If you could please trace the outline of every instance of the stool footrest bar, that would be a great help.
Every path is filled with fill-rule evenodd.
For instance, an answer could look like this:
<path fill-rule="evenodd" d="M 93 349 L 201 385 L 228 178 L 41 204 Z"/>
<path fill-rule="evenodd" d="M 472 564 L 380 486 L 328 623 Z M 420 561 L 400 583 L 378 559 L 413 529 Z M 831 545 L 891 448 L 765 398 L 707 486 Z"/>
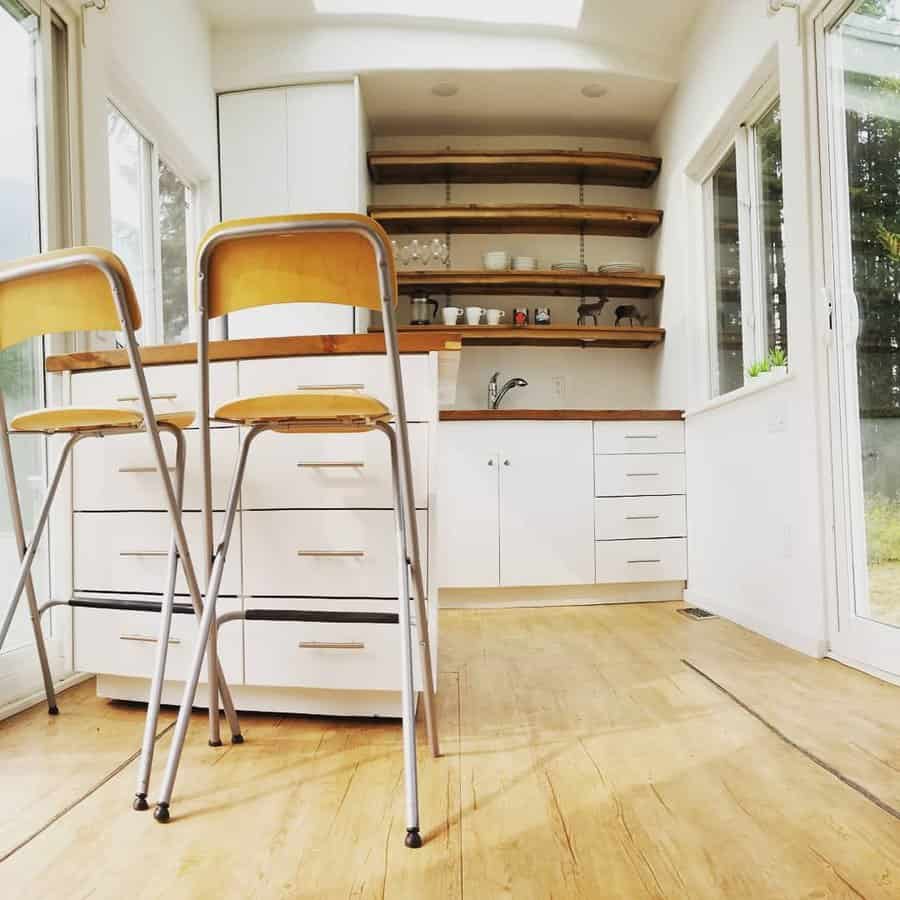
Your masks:
<path fill-rule="evenodd" d="M 162 602 L 133 600 L 89 599 L 90 598 L 77 597 L 70 600 L 68 605 L 72 607 L 123 611 L 162 612 Z M 181 604 L 175 603 L 173 607 L 173 612 L 178 614 L 195 615 L 194 609 L 191 604 Z"/>
<path fill-rule="evenodd" d="M 293 610 L 269 609 L 251 609 L 245 611 L 244 618 L 248 621 L 322 622 L 327 623 L 373 624 L 399 624 L 399 614 L 391 613 Z"/>

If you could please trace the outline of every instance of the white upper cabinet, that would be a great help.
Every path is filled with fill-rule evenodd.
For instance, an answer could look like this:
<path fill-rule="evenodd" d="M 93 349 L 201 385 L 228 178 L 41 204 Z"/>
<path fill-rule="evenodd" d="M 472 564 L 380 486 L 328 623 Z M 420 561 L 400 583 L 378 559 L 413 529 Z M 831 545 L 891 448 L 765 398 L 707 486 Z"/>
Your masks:
<path fill-rule="evenodd" d="M 280 214 L 346 211 L 365 212 L 365 167 L 360 164 L 366 153 L 358 86 L 352 81 L 244 91 L 219 96 L 222 219 Z M 229 316 L 228 329 L 230 338 L 310 334 L 345 333 L 353 332 L 353 308 L 326 304 L 288 304 L 245 311 Z"/>

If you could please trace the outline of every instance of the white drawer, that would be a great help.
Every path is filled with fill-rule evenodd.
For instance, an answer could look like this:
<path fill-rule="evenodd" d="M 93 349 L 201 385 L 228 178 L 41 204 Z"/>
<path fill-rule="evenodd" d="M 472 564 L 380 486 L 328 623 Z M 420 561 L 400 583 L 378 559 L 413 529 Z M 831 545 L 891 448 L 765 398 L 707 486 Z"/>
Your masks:
<path fill-rule="evenodd" d="M 304 623 L 249 621 L 244 623 L 246 676 L 248 684 L 327 689 L 400 691 L 401 670 L 400 625 L 393 624 Z"/>
<path fill-rule="evenodd" d="M 166 510 L 164 495 L 147 434 L 134 434 L 82 441 L 74 450 L 74 508 L 79 511 L 128 510 Z M 211 440 L 214 508 L 224 509 L 238 449 L 239 433 L 238 428 L 216 428 L 211 431 Z M 202 478 L 199 430 L 192 429 L 185 432 L 186 444 L 186 470 L 184 504 L 185 510 L 198 510 L 201 504 Z M 170 435 L 162 434 L 162 441 L 168 465 L 175 466 L 175 442 Z"/>
<path fill-rule="evenodd" d="M 291 393 L 298 390 L 318 388 L 326 389 L 353 388 L 376 397 L 386 405 L 392 408 L 392 391 L 387 357 L 383 355 L 369 356 L 328 356 L 242 361 L 239 365 L 240 395 L 244 397 L 275 393 Z M 401 363 L 408 421 L 430 421 L 435 418 L 437 403 L 437 388 L 428 355 L 403 355 Z"/>
<path fill-rule="evenodd" d="M 390 448 L 386 437 L 378 431 L 362 434 L 325 434 L 299 435 L 264 433 L 255 439 L 251 449 L 242 496 L 244 509 L 304 508 L 309 509 L 344 508 L 394 508 Z M 428 508 L 428 424 L 414 422 L 409 429 L 415 500 L 418 508 Z"/>
<path fill-rule="evenodd" d="M 159 613 L 78 608 L 74 612 L 75 668 L 80 671 L 128 677 L 152 678 L 158 637 Z M 166 681 L 184 681 L 188 675 L 197 633 L 197 621 L 195 615 L 173 615 L 166 669 Z M 225 677 L 232 684 L 242 683 L 243 640 L 240 621 L 224 625 L 219 632 L 218 647 Z M 223 596 L 217 603 L 217 611 L 221 613 L 240 609 L 240 600 Z M 206 667 L 204 663 L 201 680 L 206 680 Z"/>
<path fill-rule="evenodd" d="M 75 374 L 72 379 L 72 405 L 79 406 L 132 409 L 138 408 L 135 379 L 131 369 L 84 372 Z M 144 369 L 155 410 L 162 412 L 189 411 L 197 412 L 198 374 L 196 364 L 149 366 Z M 210 404 L 212 410 L 237 396 L 237 364 L 233 362 L 214 363 L 210 369 Z"/>
<path fill-rule="evenodd" d="M 91 513 L 74 514 L 74 587 L 76 591 L 137 592 L 160 594 L 164 591 L 167 568 L 167 554 L 171 541 L 171 531 L 168 514 L 155 512 Z M 237 520 L 223 577 L 221 593 L 240 595 L 240 522 Z M 204 590 L 200 549 L 202 542 L 200 513 L 184 514 L 185 526 L 198 580 Z M 188 592 L 180 567 L 175 588 L 180 595 Z M 223 514 L 215 514 L 214 525 L 217 540 L 223 518 Z"/>
<path fill-rule="evenodd" d="M 680 454 L 622 454 L 618 455 L 595 455 L 595 496 L 602 497 L 683 494 L 685 490 L 684 456 Z"/>
<path fill-rule="evenodd" d="M 684 580 L 687 576 L 686 541 L 681 538 L 670 539 L 601 541 L 595 543 L 596 583 L 620 583 L 674 581 Z"/>
<path fill-rule="evenodd" d="M 281 510 L 277 511 L 247 511 L 243 512 L 244 594 L 258 596 L 353 597 L 396 597 L 398 589 L 396 537 L 393 510 Z M 419 511 L 417 515 L 421 547 L 427 547 L 427 512 Z M 352 555 L 335 556 L 328 553 L 343 553 Z"/>
<path fill-rule="evenodd" d="M 636 421 L 632 422 L 596 421 L 594 425 L 594 453 L 601 454 L 641 453 L 684 453 L 684 424 L 679 421 Z"/>
<path fill-rule="evenodd" d="M 684 496 L 652 496 L 644 497 L 595 498 L 595 537 L 597 541 L 643 538 L 683 537 L 686 532 L 686 506 Z"/>

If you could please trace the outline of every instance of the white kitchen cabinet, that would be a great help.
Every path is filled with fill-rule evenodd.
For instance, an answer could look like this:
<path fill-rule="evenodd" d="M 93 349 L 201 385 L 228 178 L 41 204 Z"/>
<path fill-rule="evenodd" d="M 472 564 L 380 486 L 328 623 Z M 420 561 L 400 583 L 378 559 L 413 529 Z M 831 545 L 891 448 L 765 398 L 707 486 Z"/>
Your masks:
<path fill-rule="evenodd" d="M 588 584 L 594 581 L 592 435 L 589 422 L 474 422 L 443 425 L 439 491 L 441 524 L 439 541 L 441 584 L 445 587 L 533 586 L 555 584 Z"/>
<path fill-rule="evenodd" d="M 365 168 L 359 163 L 367 151 L 360 131 L 359 90 L 354 80 L 263 89 L 222 94 L 219 99 L 222 219 L 329 211 L 365 212 L 365 187 L 361 182 Z M 231 314 L 228 319 L 229 338 L 244 338 L 283 335 L 346 333 L 353 331 L 353 307 L 330 304 L 283 304 Z"/>
<path fill-rule="evenodd" d="M 497 587 L 500 583 L 499 538 L 500 521 L 498 459 L 495 431 L 487 424 L 478 422 L 445 424 L 440 428 L 439 485 L 439 531 L 438 548 L 441 585 L 447 587 Z"/>

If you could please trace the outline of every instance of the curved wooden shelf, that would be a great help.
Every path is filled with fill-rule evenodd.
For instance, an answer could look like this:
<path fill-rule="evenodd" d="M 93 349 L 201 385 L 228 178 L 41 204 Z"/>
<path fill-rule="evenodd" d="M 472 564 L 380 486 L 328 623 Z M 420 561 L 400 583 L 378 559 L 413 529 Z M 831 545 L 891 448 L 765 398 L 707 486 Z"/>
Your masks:
<path fill-rule="evenodd" d="M 607 206 L 553 205 L 479 205 L 432 207 L 392 206 L 372 206 L 368 212 L 391 234 L 433 234 L 448 233 L 488 234 L 511 233 L 542 234 L 579 234 L 646 238 L 654 234 L 662 222 L 662 210 Z"/>
<path fill-rule="evenodd" d="M 664 277 L 652 274 L 628 275 L 610 275 L 594 273 L 579 273 L 544 270 L 527 271 L 441 270 L 398 271 L 400 292 L 420 288 L 434 293 L 535 296 L 604 296 L 645 299 L 654 297 L 664 285 Z"/>
<path fill-rule="evenodd" d="M 661 158 L 619 153 L 552 150 L 530 150 L 526 151 L 416 151 L 410 152 L 388 151 L 373 151 L 368 154 L 369 171 L 374 184 L 404 184 L 452 182 L 463 183 L 546 183 L 600 185 L 641 188 L 648 188 L 655 182 L 661 167 Z"/>

